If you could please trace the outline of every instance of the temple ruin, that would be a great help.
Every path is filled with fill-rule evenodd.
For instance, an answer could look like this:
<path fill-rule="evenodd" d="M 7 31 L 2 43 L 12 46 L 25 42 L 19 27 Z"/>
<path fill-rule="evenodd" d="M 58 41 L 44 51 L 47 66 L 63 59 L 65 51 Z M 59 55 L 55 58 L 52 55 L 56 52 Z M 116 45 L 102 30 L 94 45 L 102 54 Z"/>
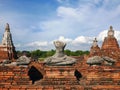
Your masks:
<path fill-rule="evenodd" d="M 10 27 L 8 23 L 7 22 L 5 29 L 5 31 L 3 35 L 1 44 L 0 45 L 0 62 L 2 62 L 4 60 L 11 60 L 16 59 L 16 53 L 14 45 L 12 40 L 12 36 L 10 31 Z"/>
<path fill-rule="evenodd" d="M 16 59 L 15 47 L 14 47 L 10 30 L 9 24 L 6 24 L 6 26 L 1 45 L 0 46 L 0 62 L 4 64 L 4 60 L 8 60 L 12 61 L 10 63 L 16 62 L 20 60 L 20 64 L 21 63 L 26 65 L 0 65 L 0 90 L 114 90 L 120 90 L 120 48 L 117 40 L 114 35 L 114 31 L 112 26 L 111 25 L 108 31 L 107 36 L 108 37 L 105 37 L 101 47 L 97 45 L 97 38 L 94 39 L 93 42 L 92 46 L 90 48 L 90 53 L 91 54 L 82 56 L 74 57 L 69 57 L 64 54 L 64 47 L 67 45 L 63 42 L 57 41 L 54 43 L 56 48 L 56 53 L 52 57 L 46 58 L 44 62 L 32 61 L 30 61 L 27 57 L 23 56 L 18 59 Z M 24 60 L 28 60 L 25 63 Z"/>

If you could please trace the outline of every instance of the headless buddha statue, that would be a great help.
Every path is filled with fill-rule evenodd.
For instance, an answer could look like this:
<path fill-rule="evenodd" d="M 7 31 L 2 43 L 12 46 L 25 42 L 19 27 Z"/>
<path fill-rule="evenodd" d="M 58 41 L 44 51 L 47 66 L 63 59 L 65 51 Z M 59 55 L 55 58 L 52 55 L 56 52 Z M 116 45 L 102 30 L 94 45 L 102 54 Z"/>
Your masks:
<path fill-rule="evenodd" d="M 76 59 L 69 57 L 68 56 L 64 54 L 64 49 L 66 45 L 66 43 L 59 41 L 55 41 L 54 44 L 56 48 L 56 52 L 53 56 L 46 58 L 44 62 L 45 62 L 46 65 L 55 66 L 64 66 L 73 65 L 76 61 Z"/>

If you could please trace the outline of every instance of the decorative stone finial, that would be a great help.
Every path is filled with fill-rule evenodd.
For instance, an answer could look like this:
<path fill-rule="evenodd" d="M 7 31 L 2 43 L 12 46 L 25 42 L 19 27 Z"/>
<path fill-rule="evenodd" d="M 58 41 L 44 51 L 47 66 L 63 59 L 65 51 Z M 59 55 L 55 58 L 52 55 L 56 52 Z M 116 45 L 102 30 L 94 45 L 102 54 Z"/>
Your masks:
<path fill-rule="evenodd" d="M 114 27 L 110 26 L 110 30 L 113 30 L 113 28 Z"/>
<path fill-rule="evenodd" d="M 46 66 L 47 65 L 53 66 L 51 65 L 56 66 L 60 66 L 73 65 L 76 61 L 76 59 L 69 57 L 68 56 L 64 54 L 64 49 L 66 45 L 67 44 L 61 41 L 55 41 L 54 44 L 56 48 L 56 53 L 52 56 L 48 58 L 46 58 L 44 62 L 45 62 Z"/>
<path fill-rule="evenodd" d="M 2 45 L 13 46 L 12 37 L 12 36 L 10 32 L 10 28 L 8 23 L 6 23 L 5 31 L 3 35 L 2 41 Z"/>
<path fill-rule="evenodd" d="M 110 29 L 108 31 L 108 37 L 114 37 L 114 31 L 112 26 L 110 26 Z"/>
<path fill-rule="evenodd" d="M 93 47 L 96 47 L 97 46 L 97 42 L 98 42 L 96 37 L 93 41 Z"/>
<path fill-rule="evenodd" d="M 10 28 L 8 23 L 6 23 L 6 28 L 5 29 L 6 31 L 10 31 Z"/>

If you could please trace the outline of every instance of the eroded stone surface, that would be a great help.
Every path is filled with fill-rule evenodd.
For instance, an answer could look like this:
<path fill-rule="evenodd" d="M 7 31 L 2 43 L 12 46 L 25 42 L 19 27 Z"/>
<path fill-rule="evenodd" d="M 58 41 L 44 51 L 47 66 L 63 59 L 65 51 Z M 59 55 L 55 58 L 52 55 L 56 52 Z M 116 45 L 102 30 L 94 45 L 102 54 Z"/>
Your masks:
<path fill-rule="evenodd" d="M 92 65 L 113 65 L 115 62 L 115 60 L 111 58 L 106 56 L 102 57 L 98 56 L 96 56 L 88 58 L 87 63 L 87 64 Z"/>
<path fill-rule="evenodd" d="M 89 57 L 90 57 L 87 61 L 87 63 L 91 64 L 96 62 L 96 61 L 100 63 L 100 61 L 104 61 L 99 59 L 98 59 L 94 56 L 98 56 L 102 58 L 103 60 L 104 58 L 105 64 L 113 65 L 111 64 L 115 64 L 113 63 L 118 62 L 120 58 L 120 52 L 119 45 L 116 38 L 114 36 L 114 31 L 112 26 L 111 25 L 109 31 L 108 29 L 107 37 L 105 37 L 101 48 L 97 45 L 97 41 L 96 38 L 93 42 L 93 44 L 90 50 L 90 54 Z M 92 60 L 89 59 L 93 58 L 92 59 Z M 93 60 L 94 59 L 96 60 Z"/>
<path fill-rule="evenodd" d="M 25 66 L 27 66 L 31 61 L 29 58 L 24 55 L 20 57 L 15 61 L 13 62 L 9 62 L 9 60 L 4 60 L 4 62 L 0 65 L 5 66 L 22 66 L 20 65 Z"/>
<path fill-rule="evenodd" d="M 59 41 L 55 41 L 54 44 L 56 48 L 56 52 L 55 55 L 54 55 L 51 57 L 45 59 L 45 64 L 49 65 L 58 66 L 72 65 L 73 64 L 76 62 L 76 59 L 69 57 L 68 56 L 64 54 L 64 49 L 66 45 L 66 43 Z"/>
<path fill-rule="evenodd" d="M 104 50 L 108 49 L 115 50 L 119 51 L 119 45 L 116 38 L 114 36 L 114 31 L 111 25 L 109 31 L 108 29 L 108 34 L 106 38 L 105 36 L 105 38 L 102 45 L 101 49 Z"/>
<path fill-rule="evenodd" d="M 90 49 L 90 56 L 100 56 L 101 54 L 100 48 L 97 43 L 97 40 L 96 37 L 94 41 L 93 39 L 93 43 Z"/>
<path fill-rule="evenodd" d="M 28 56 L 22 55 L 24 56 L 19 57 L 16 62 L 18 66 L 19 65 L 28 65 L 30 62 L 31 61 L 30 58 L 26 57 Z"/>
<path fill-rule="evenodd" d="M 1 77 L 0 84 L 0 89 L 3 90 L 5 89 L 16 90 L 58 90 L 58 89 L 63 90 L 120 90 L 120 60 L 119 56 L 120 54 L 119 49 L 116 44 L 115 46 L 111 39 L 110 39 L 107 41 L 111 43 L 105 43 L 104 47 L 105 45 L 106 47 L 103 49 L 98 49 L 96 41 L 92 48 L 92 51 L 95 52 L 100 50 L 101 54 L 100 55 L 95 53 L 81 57 L 74 57 L 79 60 L 78 61 L 77 64 L 70 66 L 52 66 L 44 65 L 44 63 L 40 63 L 36 62 L 30 63 L 30 67 L 34 67 L 34 70 L 33 69 L 31 70 L 31 74 L 34 78 L 35 75 L 34 71 L 35 69 L 43 75 L 43 79 L 41 79 L 37 82 L 36 80 L 36 84 L 38 85 L 30 85 L 32 84 L 27 74 L 29 68 L 24 68 L 16 66 L 12 68 L 10 67 L 12 66 L 6 67 L 0 67 L 0 79 Z M 51 58 L 49 62 L 55 62 L 55 64 L 54 65 L 59 62 L 56 62 L 56 58 L 58 58 L 61 60 L 57 60 L 61 62 L 63 60 L 64 63 L 64 57 L 67 57 L 63 54 L 65 53 L 57 53 L 53 56 L 49 58 Z M 81 75 L 79 82 L 74 76 L 74 71 L 77 70 Z M 87 64 L 86 63 L 86 62 L 91 63 L 89 64 L 95 63 L 100 64 L 102 65 L 97 65 L 91 66 Z M 113 37 L 114 33 L 110 33 L 109 34 L 110 38 Z M 59 51 L 64 51 L 64 49 L 63 49 Z M 116 63 L 115 65 L 111 65 L 114 63 Z M 90 58 L 90 62 L 86 61 L 89 60 Z M 111 32 L 112 31 L 112 27 L 110 31 Z M 55 61 L 53 60 L 54 58 L 55 60 Z M 65 45 L 64 43 L 63 46 Z M 114 48 L 111 47 L 113 46 Z M 60 50 L 56 51 L 57 52 Z M 96 55 L 96 59 L 95 57 Z"/>
<path fill-rule="evenodd" d="M 2 38 L 2 43 L 0 45 L 0 62 L 4 61 L 5 60 L 11 60 L 16 58 L 16 53 L 14 45 L 12 40 L 12 36 L 10 30 L 9 24 L 7 22 L 6 26 L 5 31 Z"/>

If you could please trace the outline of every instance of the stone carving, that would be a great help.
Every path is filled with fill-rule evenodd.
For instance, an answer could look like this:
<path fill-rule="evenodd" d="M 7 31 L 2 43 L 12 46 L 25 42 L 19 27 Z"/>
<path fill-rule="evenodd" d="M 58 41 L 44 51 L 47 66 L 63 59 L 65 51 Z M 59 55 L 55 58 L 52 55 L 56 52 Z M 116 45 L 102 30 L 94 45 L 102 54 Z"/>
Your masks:
<path fill-rule="evenodd" d="M 10 46 L 14 47 L 13 46 L 12 36 L 11 36 L 9 24 L 7 22 L 6 26 L 5 31 L 3 35 L 2 41 L 2 45 Z"/>
<path fill-rule="evenodd" d="M 97 47 L 98 46 L 97 42 L 98 42 L 96 37 L 93 41 L 93 47 Z"/>
<path fill-rule="evenodd" d="M 10 60 L 15 59 L 17 58 L 15 49 L 12 39 L 12 35 L 10 31 L 10 27 L 8 23 L 7 22 L 5 29 L 5 31 L 2 38 L 2 42 L 0 44 L 0 62 L 3 62 L 5 60 L 6 63 L 6 60 Z"/>
<path fill-rule="evenodd" d="M 108 37 L 114 37 L 114 31 L 112 26 L 110 26 L 110 28 L 108 32 Z"/>
<path fill-rule="evenodd" d="M 44 62 L 46 63 L 44 64 L 56 66 L 60 66 L 73 65 L 76 61 L 76 59 L 69 57 L 68 56 L 64 54 L 64 49 L 66 45 L 66 43 L 59 41 L 55 41 L 54 44 L 56 48 L 56 53 L 52 56 L 48 58 L 46 58 Z"/>
<path fill-rule="evenodd" d="M 94 56 L 89 58 L 88 59 L 86 63 L 90 65 L 113 65 L 115 62 L 115 60 L 111 58 L 106 56 L 102 57 L 98 56 Z"/>
<path fill-rule="evenodd" d="M 100 48 L 97 43 L 98 42 L 96 38 L 93 40 L 93 43 L 90 49 L 90 56 L 100 56 L 101 54 Z"/>
<path fill-rule="evenodd" d="M 16 62 L 18 66 L 19 65 L 28 65 L 29 64 L 31 60 L 27 57 L 24 55 L 20 57 L 19 57 Z"/>
<path fill-rule="evenodd" d="M 0 65 L 5 66 L 22 66 L 20 65 L 24 66 L 28 65 L 31 61 L 29 58 L 24 55 L 20 57 L 15 61 L 17 62 L 11 62 L 8 60 L 4 60 L 2 64 Z"/>

